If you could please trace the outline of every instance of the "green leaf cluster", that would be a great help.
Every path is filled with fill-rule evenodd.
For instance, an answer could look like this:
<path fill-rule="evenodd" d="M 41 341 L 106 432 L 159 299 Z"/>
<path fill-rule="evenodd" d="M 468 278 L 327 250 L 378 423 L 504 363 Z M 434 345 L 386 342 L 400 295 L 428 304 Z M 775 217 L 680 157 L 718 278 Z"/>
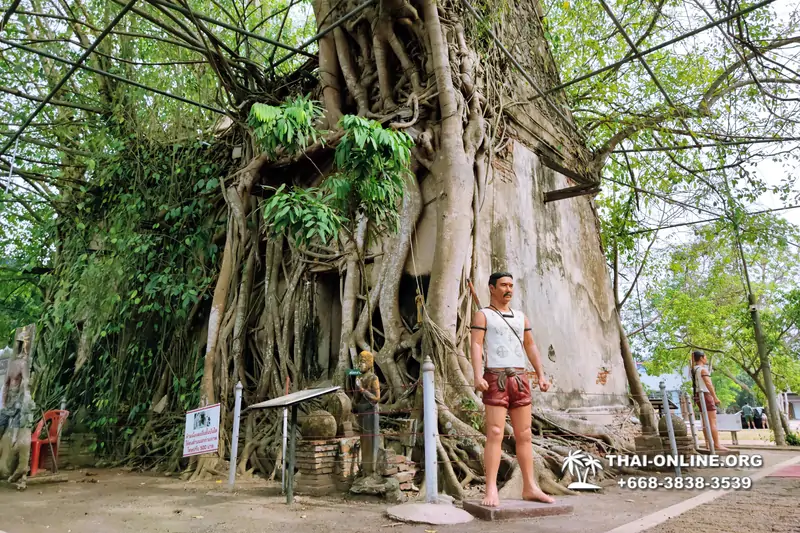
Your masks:
<path fill-rule="evenodd" d="M 338 172 L 328 178 L 326 185 L 337 209 L 352 221 L 359 212 L 380 228 L 393 232 L 397 231 L 399 220 L 397 206 L 403 195 L 403 177 L 409 174 L 410 152 L 413 142 L 406 132 L 385 129 L 376 121 L 345 114 L 340 123 L 346 133 L 336 148 L 334 160 Z"/>
<path fill-rule="evenodd" d="M 301 188 L 281 185 L 264 205 L 263 212 L 267 230 L 272 236 L 288 235 L 297 246 L 306 246 L 313 240 L 326 244 L 335 239 L 343 225 L 353 225 L 359 216 L 364 216 L 380 231 L 396 232 L 399 225 L 398 207 L 403 195 L 405 177 L 411 175 L 409 168 L 412 140 L 408 134 L 383 128 L 379 122 L 354 116 L 347 115 L 342 117 L 340 125 L 344 133 L 336 148 L 334 156 L 334 173 L 327 178 L 320 187 Z M 278 107 L 260 108 L 260 117 L 276 125 L 286 123 L 288 115 L 297 116 L 297 100 Z M 276 154 L 279 145 L 290 151 L 303 149 L 300 144 L 282 145 L 282 137 L 276 135 L 270 142 L 268 154 Z"/>
<path fill-rule="evenodd" d="M 329 203 L 321 190 L 315 188 L 307 189 L 296 187 L 289 189 L 282 184 L 264 206 L 263 215 L 268 225 L 268 231 L 274 235 L 288 235 L 296 245 L 306 245 L 316 236 L 321 243 L 326 243 L 335 238 L 342 224 L 342 217 Z"/>
<path fill-rule="evenodd" d="M 248 123 L 259 146 L 272 158 L 276 157 L 280 146 L 291 154 L 302 151 L 317 140 L 318 134 L 315 124 L 322 115 L 322 109 L 312 100 L 301 96 L 278 107 L 255 102 L 251 107 L 248 119 Z"/>

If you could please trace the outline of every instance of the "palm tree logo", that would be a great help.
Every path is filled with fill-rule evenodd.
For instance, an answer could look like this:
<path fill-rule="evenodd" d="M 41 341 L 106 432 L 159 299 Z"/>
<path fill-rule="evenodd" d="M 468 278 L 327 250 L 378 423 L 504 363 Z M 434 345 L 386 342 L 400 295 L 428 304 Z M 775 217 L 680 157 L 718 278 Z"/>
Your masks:
<path fill-rule="evenodd" d="M 578 480 L 569 484 L 568 489 L 573 490 L 598 490 L 602 487 L 586 482 L 589 475 L 595 475 L 602 470 L 602 465 L 598 459 L 581 450 L 573 450 L 566 457 L 562 466 L 562 472 L 567 471 Z"/>

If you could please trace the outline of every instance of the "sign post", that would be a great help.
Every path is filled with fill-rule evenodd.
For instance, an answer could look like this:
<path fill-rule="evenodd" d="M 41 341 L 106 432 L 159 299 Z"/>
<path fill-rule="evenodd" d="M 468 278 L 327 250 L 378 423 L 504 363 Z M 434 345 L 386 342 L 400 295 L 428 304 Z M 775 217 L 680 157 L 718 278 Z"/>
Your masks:
<path fill-rule="evenodd" d="M 183 456 L 185 457 L 218 452 L 219 446 L 220 404 L 215 404 L 187 412 L 186 416 L 184 445 Z"/>

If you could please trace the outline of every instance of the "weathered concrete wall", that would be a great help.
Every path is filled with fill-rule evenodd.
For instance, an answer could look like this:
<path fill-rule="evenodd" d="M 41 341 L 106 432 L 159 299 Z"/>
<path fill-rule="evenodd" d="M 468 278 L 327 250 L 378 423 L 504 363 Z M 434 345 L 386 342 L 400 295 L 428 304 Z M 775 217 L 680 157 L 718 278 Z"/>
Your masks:
<path fill-rule="evenodd" d="M 553 394 L 535 395 L 543 406 L 561 409 L 580 407 L 628 405 L 627 384 L 621 357 L 610 282 L 600 244 L 595 214 L 588 198 L 575 198 L 547 204 L 543 203 L 544 192 L 575 185 L 566 178 L 541 165 L 537 156 L 521 143 L 513 142 L 505 155 L 496 159 L 486 185 L 478 218 L 478 248 L 475 286 L 482 303 L 488 305 L 488 276 L 492 271 L 505 270 L 514 273 L 516 286 L 513 305 L 525 312 L 531 321 L 535 340 L 543 358 L 544 371 L 554 385 Z M 434 183 L 423 182 L 423 196 L 427 204 L 418 228 L 415 243 L 416 271 L 410 259 L 406 266 L 410 274 L 426 274 L 430 272 L 436 243 L 436 209 Z"/>

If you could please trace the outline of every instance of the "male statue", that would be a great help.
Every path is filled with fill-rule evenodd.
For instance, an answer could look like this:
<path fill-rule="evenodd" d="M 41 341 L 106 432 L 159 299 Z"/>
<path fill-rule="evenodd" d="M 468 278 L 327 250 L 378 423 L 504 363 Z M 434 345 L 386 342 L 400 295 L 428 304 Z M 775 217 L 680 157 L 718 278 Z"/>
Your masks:
<path fill-rule="evenodd" d="M 526 355 L 535 370 L 541 392 L 549 390 L 549 385 L 543 373 L 539 352 L 534 342 L 529 321 L 523 313 L 510 308 L 514 284 L 512 274 L 505 272 L 496 272 L 489 277 L 490 305 L 475 314 L 471 328 L 471 356 L 476 390 L 482 392 L 485 411 L 486 444 L 484 457 L 486 480 L 486 491 L 483 505 L 493 507 L 499 506 L 497 477 L 501 456 L 501 447 L 504 434 L 506 414 L 510 415 L 516 442 L 516 454 L 523 479 L 522 499 L 553 504 L 553 499 L 544 493 L 535 483 L 531 431 L 531 385 L 525 370 Z M 486 358 L 485 372 L 483 366 L 483 354 Z"/>

